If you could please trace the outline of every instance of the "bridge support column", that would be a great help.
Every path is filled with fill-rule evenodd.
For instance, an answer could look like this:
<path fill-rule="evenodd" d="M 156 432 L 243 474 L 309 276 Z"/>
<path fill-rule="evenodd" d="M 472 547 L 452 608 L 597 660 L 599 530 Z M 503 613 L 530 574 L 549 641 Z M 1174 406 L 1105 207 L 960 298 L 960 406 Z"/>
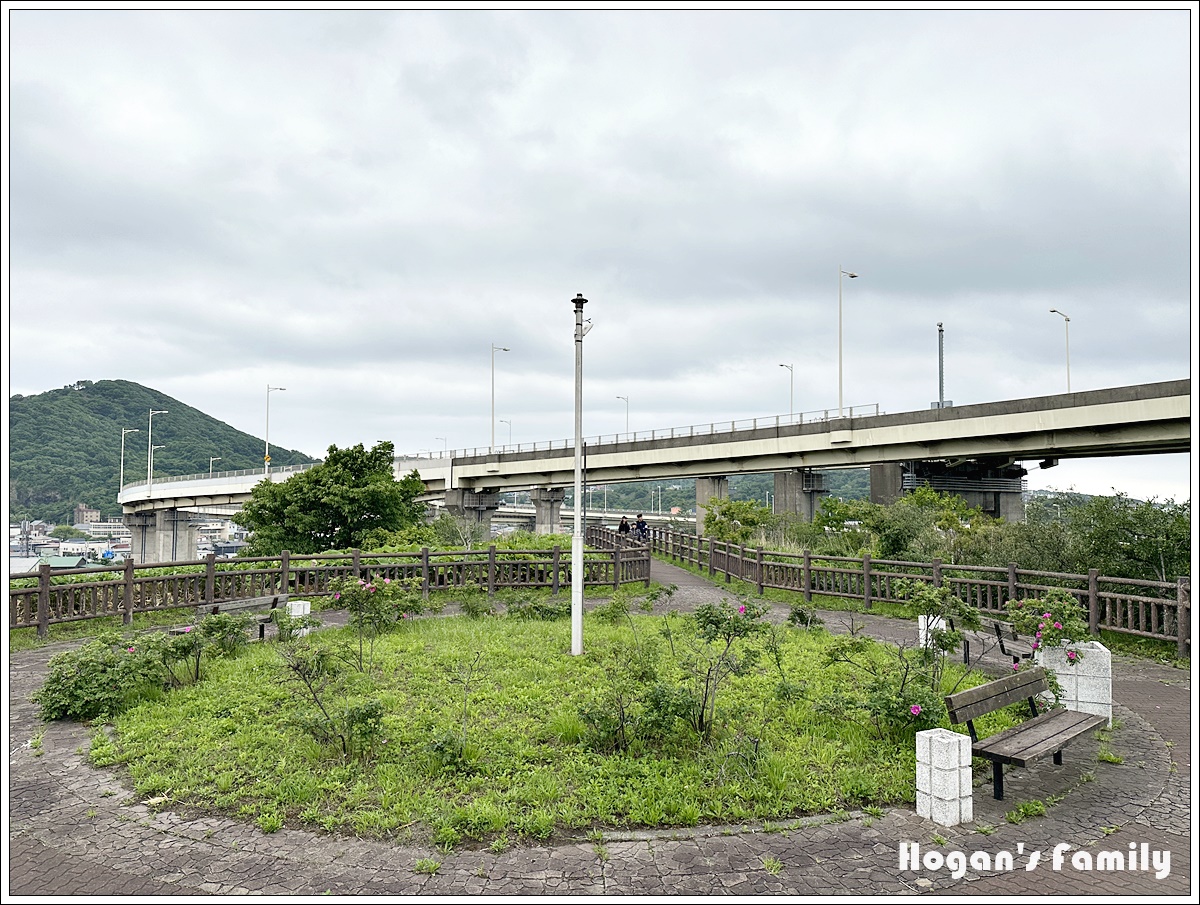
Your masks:
<path fill-rule="evenodd" d="M 499 493 L 466 489 L 447 489 L 445 500 L 445 509 L 454 517 L 464 519 L 474 526 L 481 528 L 485 536 L 490 535 L 492 516 L 499 506 Z"/>
<path fill-rule="evenodd" d="M 904 470 L 901 463 L 878 463 L 870 465 L 869 471 L 870 489 L 870 502 L 885 505 L 889 505 L 897 500 L 902 494 Z"/>
<path fill-rule="evenodd" d="M 946 461 L 934 460 L 899 463 L 886 463 L 871 466 L 871 502 L 889 504 L 905 493 L 926 485 L 939 492 L 956 494 L 969 506 L 981 509 L 986 515 L 1012 522 L 1024 521 L 1024 468 L 1011 462 L 965 461 Z"/>
<path fill-rule="evenodd" d="M 126 514 L 123 519 L 131 531 L 131 559 L 140 564 L 162 562 L 188 561 L 197 559 L 197 546 L 198 532 L 190 514 L 177 508 L 134 514 Z"/>
<path fill-rule="evenodd" d="M 561 533 L 561 510 L 566 490 L 562 488 L 531 488 L 530 495 L 535 511 L 535 533 L 540 535 Z"/>
<path fill-rule="evenodd" d="M 799 514 L 805 522 L 811 522 L 818 507 L 820 498 L 825 494 L 822 473 L 807 469 L 799 469 L 791 471 L 774 473 L 774 494 L 775 504 L 774 511 Z"/>
<path fill-rule="evenodd" d="M 698 536 L 704 536 L 704 521 L 705 513 L 704 504 L 714 498 L 723 499 L 728 498 L 728 478 L 724 476 L 715 477 L 696 477 L 696 532 Z"/>

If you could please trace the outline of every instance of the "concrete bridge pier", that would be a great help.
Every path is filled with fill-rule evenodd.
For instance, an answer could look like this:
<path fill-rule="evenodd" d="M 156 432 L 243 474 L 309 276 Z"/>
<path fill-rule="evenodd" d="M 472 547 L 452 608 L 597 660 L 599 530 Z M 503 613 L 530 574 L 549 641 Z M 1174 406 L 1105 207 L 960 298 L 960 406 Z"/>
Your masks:
<path fill-rule="evenodd" d="M 904 494 L 924 485 L 938 491 L 957 495 L 970 506 L 980 508 L 986 515 L 1012 522 L 1024 521 L 1024 477 L 1027 472 L 1023 467 L 1007 460 L 941 460 L 874 464 L 870 466 L 870 500 L 874 503 L 890 504 Z"/>
<path fill-rule="evenodd" d="M 801 516 L 804 521 L 811 522 L 819 506 L 820 499 L 825 493 L 822 474 L 811 469 L 803 468 L 774 474 L 774 512 L 794 513 Z"/>
<path fill-rule="evenodd" d="M 714 477 L 697 477 L 695 482 L 696 486 L 696 533 L 699 537 L 704 535 L 704 521 L 705 513 L 704 504 L 713 498 L 724 499 L 728 498 L 728 478 L 724 476 L 716 476 Z"/>
<path fill-rule="evenodd" d="M 561 510 L 565 494 L 565 488 L 531 488 L 530 495 L 535 511 L 535 521 L 534 530 L 538 535 L 560 533 Z"/>
<path fill-rule="evenodd" d="M 486 534 L 490 534 L 491 518 L 499 506 L 500 496 L 499 492 L 477 491 L 466 489 L 446 489 L 445 510 L 457 518 L 462 518 L 481 527 Z"/>
<path fill-rule="evenodd" d="M 124 521 L 131 531 L 131 556 L 137 564 L 196 560 L 198 532 L 191 513 L 177 509 L 166 509 L 149 512 L 124 515 Z"/>

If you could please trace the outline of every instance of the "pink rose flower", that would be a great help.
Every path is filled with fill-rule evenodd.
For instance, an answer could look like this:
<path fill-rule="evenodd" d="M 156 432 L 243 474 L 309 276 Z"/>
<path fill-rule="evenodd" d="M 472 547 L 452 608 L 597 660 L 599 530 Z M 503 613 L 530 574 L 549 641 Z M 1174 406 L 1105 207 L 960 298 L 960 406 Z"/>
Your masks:
<path fill-rule="evenodd" d="M 746 608 L 744 604 L 739 606 L 738 611 L 739 614 L 744 614 L 746 610 Z"/>
<path fill-rule="evenodd" d="M 1063 627 L 1061 623 L 1056 621 L 1055 623 L 1054 621 L 1054 628 L 1057 630 L 1061 630 Z"/>
<path fill-rule="evenodd" d="M 910 707 L 911 714 L 915 716 L 920 714 L 922 710 L 921 705 L 915 704 Z"/>
<path fill-rule="evenodd" d="M 1066 653 L 1069 660 L 1075 660 L 1077 655 L 1075 651 L 1070 650 Z"/>
<path fill-rule="evenodd" d="M 1015 671 L 1019 670 L 1019 663 L 1013 663 L 1011 668 Z"/>

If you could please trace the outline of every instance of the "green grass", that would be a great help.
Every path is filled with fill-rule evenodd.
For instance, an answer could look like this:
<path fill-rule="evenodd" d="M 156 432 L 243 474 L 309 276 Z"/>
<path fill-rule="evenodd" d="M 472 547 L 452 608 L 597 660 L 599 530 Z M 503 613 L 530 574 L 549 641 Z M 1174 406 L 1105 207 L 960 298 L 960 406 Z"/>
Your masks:
<path fill-rule="evenodd" d="M 863 727 L 815 711 L 812 705 L 848 683 L 847 666 L 824 667 L 821 656 L 832 637 L 823 632 L 787 631 L 782 652 L 788 672 L 807 678 L 806 698 L 783 703 L 772 697 L 778 677 L 764 670 L 730 679 L 719 701 L 719 725 L 711 746 L 702 746 L 682 723 L 658 745 L 621 754 L 599 753 L 579 739 L 579 711 L 595 704 L 607 685 L 602 652 L 630 637 L 628 624 L 605 625 L 589 616 L 585 619 L 585 657 L 570 657 L 570 623 L 452 618 L 412 620 L 376 640 L 373 674 L 345 673 L 350 697 L 383 703 L 382 737 L 371 757 L 345 759 L 332 746 L 320 744 L 299 725 L 307 707 L 282 682 L 277 645 L 253 645 L 237 660 L 213 660 L 204 681 L 130 710 L 115 720 L 115 739 L 98 732 L 93 739 L 92 762 L 125 765 L 142 799 L 168 795 L 174 805 L 249 818 L 267 833 L 291 824 L 385 838 L 414 833 L 445 849 L 474 839 L 505 848 L 513 839 L 536 839 L 606 827 L 666 827 L 768 820 L 827 812 L 842 820 L 848 808 L 914 801 L 915 748 L 911 737 L 881 741 Z M 434 740 L 465 739 L 457 769 L 433 758 Z M 353 639 L 350 629 L 320 631 L 310 641 L 324 647 Z M 643 642 L 656 635 L 664 619 L 639 616 L 633 619 Z M 465 669 L 478 653 L 481 659 L 464 696 Z M 755 761 L 741 757 L 749 738 L 757 739 Z"/>
<path fill-rule="evenodd" d="M 36 649 L 56 643 L 94 638 L 106 630 L 115 629 L 143 630 L 174 625 L 186 625 L 192 618 L 193 610 L 190 606 L 177 609 L 149 613 L 135 614 L 131 626 L 125 627 L 120 616 L 94 618 L 72 622 L 51 624 L 47 628 L 47 637 L 38 638 L 36 627 L 12 628 L 9 634 L 9 653 Z"/>

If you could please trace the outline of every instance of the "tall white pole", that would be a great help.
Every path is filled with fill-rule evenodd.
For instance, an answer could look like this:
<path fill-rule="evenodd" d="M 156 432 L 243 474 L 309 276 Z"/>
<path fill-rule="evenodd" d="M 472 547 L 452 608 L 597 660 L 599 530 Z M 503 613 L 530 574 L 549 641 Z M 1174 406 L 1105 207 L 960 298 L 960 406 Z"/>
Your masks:
<path fill-rule="evenodd" d="M 506 352 L 511 350 L 505 347 L 498 347 L 491 343 L 491 443 L 489 448 L 489 452 L 494 451 L 495 443 L 495 354 L 498 350 Z"/>
<path fill-rule="evenodd" d="M 210 457 L 210 479 L 213 474 L 213 463 L 216 461 L 221 460 L 221 457 Z"/>
<path fill-rule="evenodd" d="M 127 433 L 139 432 L 139 429 L 122 429 L 121 446 L 120 472 L 119 481 L 119 493 L 123 488 L 123 475 L 124 463 L 125 441 L 125 437 Z"/>
<path fill-rule="evenodd" d="M 286 391 L 286 388 L 280 387 L 272 387 L 268 383 L 266 393 L 266 411 L 265 434 L 264 439 L 265 443 L 264 454 L 264 475 L 269 476 L 270 459 L 269 450 L 269 413 L 270 393 L 273 391 Z"/>
<path fill-rule="evenodd" d="M 582 389 L 584 325 L 582 308 L 587 301 L 580 293 L 573 301 L 575 313 L 575 406 L 574 505 L 574 515 L 571 562 L 571 613 L 572 639 L 571 654 L 577 656 L 583 654 L 583 600 L 584 578 L 583 495 L 582 465 L 583 461 L 582 432 Z"/>
<path fill-rule="evenodd" d="M 781 364 L 779 365 L 788 369 L 790 377 L 789 384 L 789 418 L 794 414 L 794 366 L 791 364 Z"/>
<path fill-rule="evenodd" d="M 148 498 L 150 488 L 152 485 L 152 464 L 153 458 L 152 425 L 154 415 L 169 413 L 164 410 L 153 410 L 152 407 L 149 411 L 148 428 L 147 476 Z"/>
<path fill-rule="evenodd" d="M 619 395 L 615 397 L 625 402 L 626 414 L 625 424 L 626 430 L 625 432 L 628 437 L 629 431 L 629 396 L 621 396 Z"/>
<path fill-rule="evenodd" d="M 843 317 L 842 294 L 842 275 L 852 278 L 858 278 L 856 273 L 846 271 L 839 267 L 838 296 L 838 380 L 839 418 L 842 417 L 843 411 Z"/>
<path fill-rule="evenodd" d="M 1069 326 L 1070 318 L 1063 312 L 1057 309 L 1050 309 L 1050 313 L 1056 313 L 1063 317 L 1064 321 L 1066 348 L 1066 369 L 1067 389 L 1068 395 L 1071 391 L 1070 378 L 1069 341 Z"/>

